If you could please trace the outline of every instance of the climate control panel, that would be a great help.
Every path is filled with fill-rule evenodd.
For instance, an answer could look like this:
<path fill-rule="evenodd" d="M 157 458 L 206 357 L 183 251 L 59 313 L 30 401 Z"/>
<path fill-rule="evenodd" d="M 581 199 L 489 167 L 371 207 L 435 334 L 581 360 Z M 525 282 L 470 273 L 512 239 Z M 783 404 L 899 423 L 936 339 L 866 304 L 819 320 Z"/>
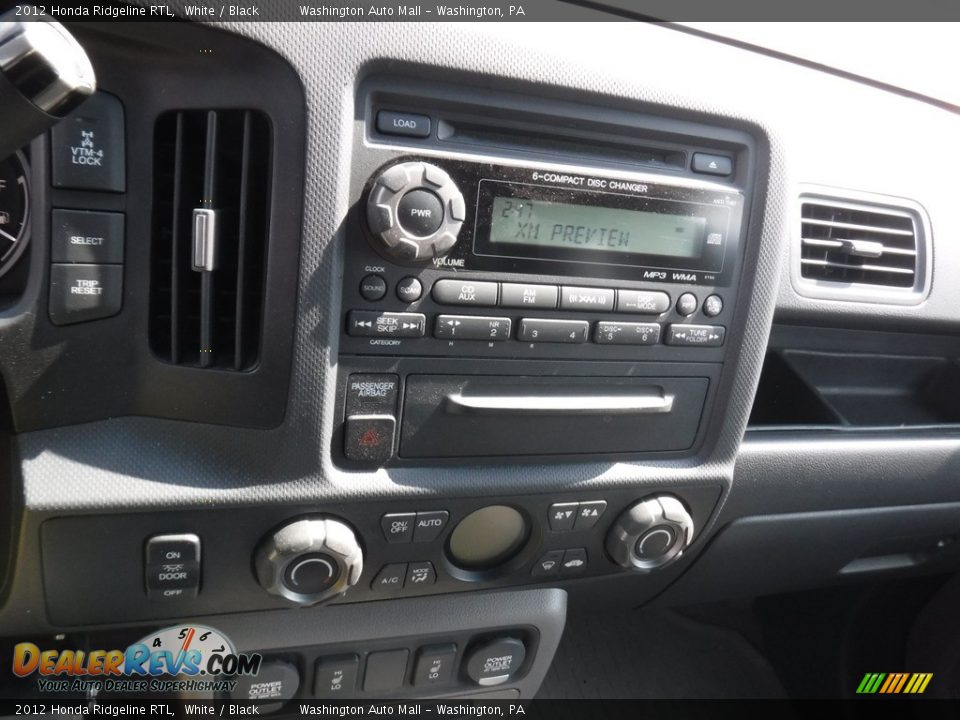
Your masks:
<path fill-rule="evenodd" d="M 671 488 L 626 488 L 557 495 L 527 495 L 393 501 L 376 503 L 330 504 L 320 514 L 315 507 L 249 507 L 216 514 L 192 511 L 47 519 L 40 529 L 49 617 L 55 625 L 78 626 L 108 622 L 130 622 L 329 603 L 341 604 L 531 585 L 548 586 L 640 571 L 658 577 L 686 557 L 688 546 L 696 544 L 719 498 L 719 485 L 700 485 Z M 159 592 L 155 582 L 160 575 L 181 572 L 179 592 Z M 104 546 L 113 548 L 109 561 L 99 562 Z M 170 575 L 167 590 L 177 590 L 178 579 Z M 96 591 L 106 585 L 114 589 L 106 596 Z"/>

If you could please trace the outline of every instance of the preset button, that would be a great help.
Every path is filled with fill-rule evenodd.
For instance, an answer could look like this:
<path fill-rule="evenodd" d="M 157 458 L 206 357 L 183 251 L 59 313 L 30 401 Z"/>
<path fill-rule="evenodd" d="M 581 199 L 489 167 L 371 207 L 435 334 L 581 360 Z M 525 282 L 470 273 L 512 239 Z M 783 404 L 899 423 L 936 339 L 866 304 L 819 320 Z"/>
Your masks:
<path fill-rule="evenodd" d="M 449 315 L 439 315 L 436 319 L 434 334 L 437 338 L 453 340 L 471 340 L 504 341 L 509 338 L 511 330 L 511 319 L 503 317 L 462 316 Z"/>
<path fill-rule="evenodd" d="M 584 321 L 541 319 L 521 319 L 518 340 L 531 342 L 566 343 L 583 343 L 588 341 L 589 323 Z"/>
<path fill-rule="evenodd" d="M 595 332 L 595 342 L 599 344 L 644 345 L 656 345 L 659 341 L 662 326 L 656 323 L 606 322 L 602 321 L 597 324 Z"/>

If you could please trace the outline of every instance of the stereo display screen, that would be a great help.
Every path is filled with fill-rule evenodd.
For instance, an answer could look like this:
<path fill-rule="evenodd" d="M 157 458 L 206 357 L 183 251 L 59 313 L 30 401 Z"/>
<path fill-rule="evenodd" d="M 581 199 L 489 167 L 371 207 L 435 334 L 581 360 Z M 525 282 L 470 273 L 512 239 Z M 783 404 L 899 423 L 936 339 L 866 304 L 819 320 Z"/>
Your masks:
<path fill-rule="evenodd" d="M 512 196 L 495 196 L 493 200 L 489 239 L 490 243 L 561 248 L 572 250 L 596 251 L 689 258 L 699 258 L 703 253 L 707 222 L 705 217 L 672 214 L 550 201 Z"/>

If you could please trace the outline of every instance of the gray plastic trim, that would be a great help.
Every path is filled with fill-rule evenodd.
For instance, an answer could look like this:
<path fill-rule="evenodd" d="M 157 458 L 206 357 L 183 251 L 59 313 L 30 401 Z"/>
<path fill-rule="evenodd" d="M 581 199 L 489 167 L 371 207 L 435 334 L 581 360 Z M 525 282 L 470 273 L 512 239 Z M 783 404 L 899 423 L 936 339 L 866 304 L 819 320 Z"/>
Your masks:
<path fill-rule="evenodd" d="M 524 676 L 499 688 L 516 688 L 522 698 L 532 698 L 541 685 L 559 644 L 566 623 L 567 595 L 562 589 L 548 588 L 500 593 L 482 593 L 393 601 L 373 604 L 306 608 L 293 612 L 283 610 L 204 617 L 202 623 L 216 628 L 232 639 L 239 652 L 344 643 L 355 643 L 362 651 L 364 642 L 382 642 L 391 637 L 405 638 L 446 633 L 483 632 L 503 628 L 528 626 L 537 628 L 539 639 L 535 661 Z"/>

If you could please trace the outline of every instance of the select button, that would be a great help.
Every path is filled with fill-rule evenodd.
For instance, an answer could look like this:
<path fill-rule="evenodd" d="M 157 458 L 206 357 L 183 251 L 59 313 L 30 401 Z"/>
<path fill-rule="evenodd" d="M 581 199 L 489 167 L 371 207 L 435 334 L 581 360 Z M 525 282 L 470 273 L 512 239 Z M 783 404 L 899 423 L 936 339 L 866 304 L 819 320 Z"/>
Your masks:
<path fill-rule="evenodd" d="M 124 259 L 124 232 L 125 218 L 122 213 L 54 209 L 52 213 L 51 240 L 51 261 L 58 263 L 122 264 Z"/>

